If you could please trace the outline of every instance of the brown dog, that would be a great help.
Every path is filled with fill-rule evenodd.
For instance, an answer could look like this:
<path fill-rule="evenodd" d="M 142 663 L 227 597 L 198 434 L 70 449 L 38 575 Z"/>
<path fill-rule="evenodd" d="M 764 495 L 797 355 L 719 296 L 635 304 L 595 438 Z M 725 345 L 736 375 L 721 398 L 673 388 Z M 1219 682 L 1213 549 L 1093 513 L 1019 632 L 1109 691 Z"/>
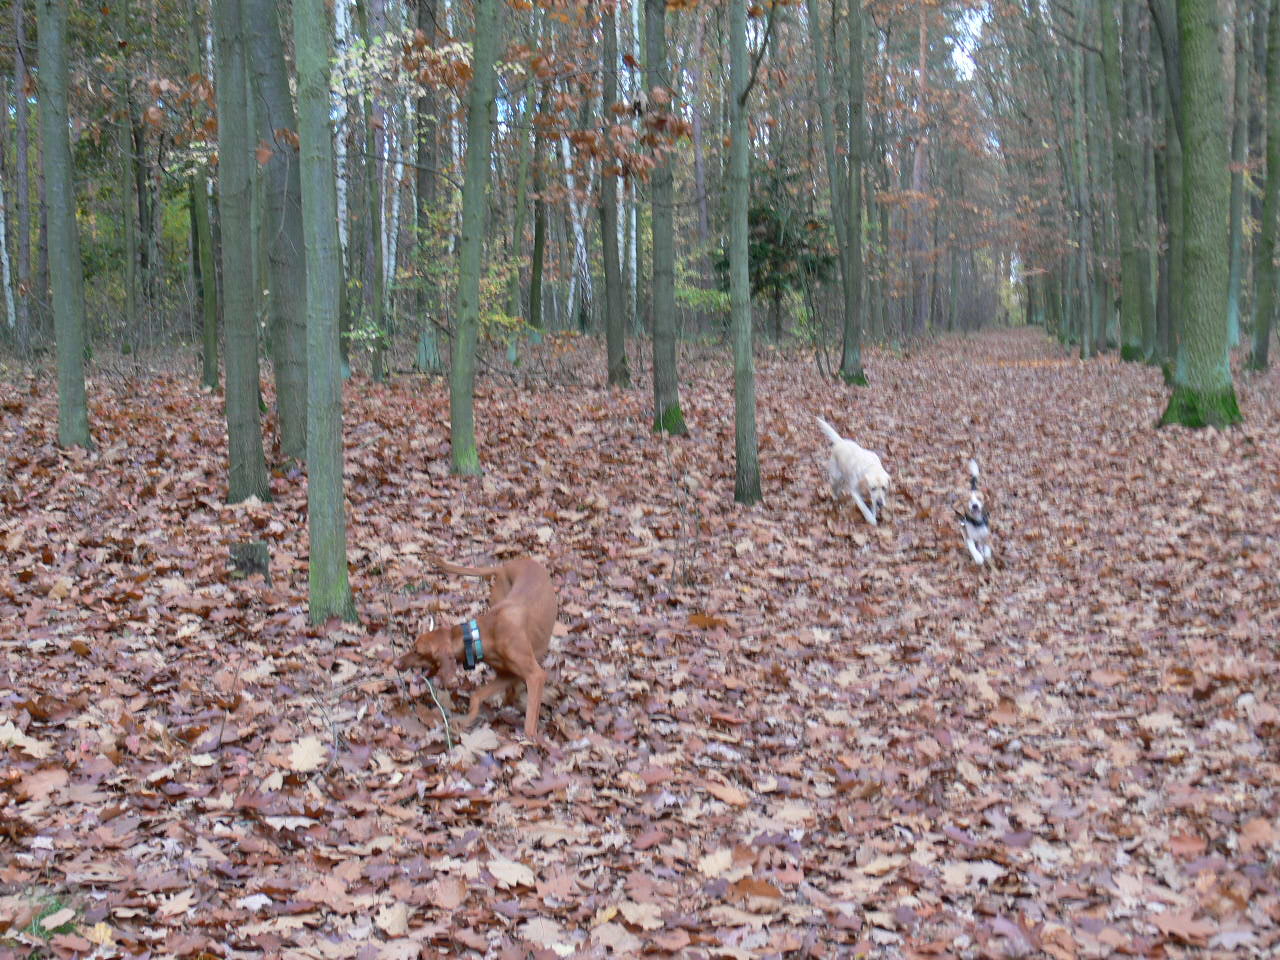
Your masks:
<path fill-rule="evenodd" d="M 490 609 L 467 623 L 441 627 L 419 635 L 410 651 L 398 660 L 397 668 L 423 667 L 433 674 L 438 673 L 445 685 L 451 683 L 459 660 L 471 668 L 484 661 L 492 666 L 498 677 L 473 692 L 463 727 L 473 722 L 484 699 L 502 690 L 508 701 L 513 700 L 517 680 L 523 680 L 528 691 L 524 733 L 534 740 L 546 676 L 540 661 L 546 656 L 557 613 L 556 592 L 546 570 L 534 560 L 523 556 L 494 567 L 476 568 L 462 567 L 434 557 L 433 564 L 445 571 L 463 576 L 492 577 Z"/>

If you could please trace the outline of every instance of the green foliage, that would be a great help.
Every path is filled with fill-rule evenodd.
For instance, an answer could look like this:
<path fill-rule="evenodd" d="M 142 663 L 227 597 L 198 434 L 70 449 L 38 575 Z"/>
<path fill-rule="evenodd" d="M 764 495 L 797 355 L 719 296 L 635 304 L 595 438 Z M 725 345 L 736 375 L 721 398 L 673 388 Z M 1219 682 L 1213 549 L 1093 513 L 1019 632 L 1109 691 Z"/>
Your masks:
<path fill-rule="evenodd" d="M 654 423 L 654 431 L 674 435 L 687 435 L 687 428 L 680 405 L 676 402 L 663 411 Z"/>
<path fill-rule="evenodd" d="M 761 178 L 755 179 L 751 205 L 748 211 L 748 252 L 751 296 L 755 298 L 762 295 L 778 303 L 790 292 L 800 292 L 806 282 L 827 281 L 832 277 L 837 259 L 832 249 L 830 223 L 813 209 L 809 191 L 802 189 L 799 174 L 770 166 Z M 727 250 L 722 250 L 714 265 L 719 275 L 719 287 L 727 293 L 729 264 Z"/>

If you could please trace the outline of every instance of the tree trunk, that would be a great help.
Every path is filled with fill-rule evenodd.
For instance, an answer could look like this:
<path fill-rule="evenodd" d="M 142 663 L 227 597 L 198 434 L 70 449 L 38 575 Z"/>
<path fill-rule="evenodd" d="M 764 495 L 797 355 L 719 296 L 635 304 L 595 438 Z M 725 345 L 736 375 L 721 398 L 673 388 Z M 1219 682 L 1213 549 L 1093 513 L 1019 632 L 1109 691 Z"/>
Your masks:
<path fill-rule="evenodd" d="M 0 290 L 3 294 L 3 299 L 6 337 L 12 342 L 16 339 L 16 302 L 14 278 L 8 238 L 8 225 L 11 215 L 8 211 L 9 202 L 6 196 L 4 171 L 5 143 L 5 124 L 0 123 Z M 0 111 L 8 111 L 7 83 L 0 77 Z"/>
<path fill-rule="evenodd" d="M 1232 114 L 1230 218 L 1229 225 L 1228 335 L 1230 347 L 1237 346 L 1240 338 L 1240 295 L 1244 264 L 1243 233 L 1244 186 L 1243 169 L 1247 160 L 1248 98 L 1250 70 L 1248 10 L 1251 4 L 1243 0 L 1236 0 L 1236 13 L 1234 56 L 1235 70 Z"/>
<path fill-rule="evenodd" d="M 495 63 L 499 31 L 500 0 L 477 0 L 473 49 L 473 75 L 468 94 L 467 139 L 459 257 L 458 306 L 450 375 L 450 414 L 452 469 L 456 475 L 478 475 L 481 471 L 475 437 L 473 399 L 480 302 L 480 289 L 491 137 L 490 107 L 495 95 Z"/>
<path fill-rule="evenodd" d="M 195 163 L 191 178 L 192 212 L 198 249 L 201 281 L 200 293 L 202 308 L 202 384 L 211 391 L 219 388 L 219 337 L 218 330 L 219 304 L 216 253 L 210 216 L 208 167 L 203 163 Z M 188 57 L 189 74 L 203 75 L 201 48 L 202 32 L 198 5 L 193 4 L 191 8 Z"/>
<path fill-rule="evenodd" d="M 847 80 L 849 104 L 849 170 L 847 204 L 848 243 L 846 269 L 844 330 L 840 376 L 845 383 L 865 385 L 867 381 L 862 366 L 861 341 L 863 301 L 862 200 L 862 171 L 866 142 L 864 103 L 864 52 L 862 0 L 848 0 L 848 26 L 849 63 Z M 923 91 L 925 63 L 921 59 L 921 85 Z M 924 145 L 923 139 L 918 146 L 917 161 L 921 158 Z"/>
<path fill-rule="evenodd" d="M 417 147 L 415 227 L 417 264 L 417 310 L 420 327 L 419 342 L 420 369 L 426 373 L 439 373 L 443 366 L 435 329 L 436 295 L 434 275 L 428 268 L 432 227 L 431 212 L 435 205 L 438 158 L 437 140 L 438 134 L 436 96 L 432 88 L 426 88 L 415 104 L 415 131 Z M 417 0 L 416 27 L 423 33 L 428 49 L 434 49 L 437 37 L 436 14 L 436 0 Z"/>
<path fill-rule="evenodd" d="M 16 168 L 14 181 L 17 228 L 17 284 L 14 313 L 17 342 L 20 354 L 25 357 L 30 351 L 31 326 L 29 300 L 31 293 L 31 250 L 30 245 L 31 223 L 29 170 L 29 113 L 28 106 L 24 11 L 25 3 L 20 0 L 12 4 L 14 13 L 14 80 L 15 148 Z"/>
<path fill-rule="evenodd" d="M 600 193 L 601 251 L 605 284 L 605 319 L 607 354 L 607 380 L 610 386 L 631 387 L 631 381 L 625 342 L 625 317 L 618 237 L 617 176 L 612 172 L 617 163 L 609 156 L 602 167 Z M 603 46 L 603 79 L 604 83 L 602 103 L 603 124 L 608 128 L 615 122 L 612 108 L 617 99 L 617 69 L 618 55 L 616 15 L 614 7 L 607 5 L 602 16 Z"/>
<path fill-rule="evenodd" d="M 731 139 L 728 174 L 730 230 L 729 247 L 730 315 L 733 349 L 735 413 L 735 502 L 752 505 L 762 499 L 757 434 L 748 247 L 749 171 L 749 133 L 746 102 L 749 94 L 749 71 L 746 34 L 746 0 L 731 0 L 729 33 L 730 55 L 730 95 Z"/>
<path fill-rule="evenodd" d="M 654 415 L 654 431 L 684 436 L 688 432 L 679 400 L 676 348 L 677 344 L 674 280 L 673 174 L 670 156 L 664 156 L 656 164 L 651 174 L 652 262 L 652 300 Z M 646 64 L 646 82 L 650 89 L 649 109 L 660 114 L 670 114 L 671 83 L 665 26 L 666 0 L 645 0 Z"/>
<path fill-rule="evenodd" d="M 132 133 L 131 70 L 129 60 L 131 33 L 129 26 L 129 0 L 121 0 L 112 11 L 116 35 L 115 44 L 121 58 L 118 68 L 120 121 L 118 126 L 120 207 L 120 214 L 124 235 L 123 239 L 125 266 L 123 281 L 125 292 L 124 330 L 127 344 L 135 338 L 140 320 L 138 297 L 138 275 L 139 253 L 138 233 L 134 218 L 134 170 Z"/>
<path fill-rule="evenodd" d="M 265 212 L 267 245 L 268 328 L 270 332 L 282 455 L 302 460 L 306 454 L 307 395 L 306 278 L 302 228 L 301 199 L 298 153 L 290 138 L 296 134 L 297 123 L 284 55 L 283 40 L 275 0 L 243 0 L 254 92 L 258 110 L 260 140 L 273 150 L 264 170 L 267 180 Z"/>
<path fill-rule="evenodd" d="M 297 61 L 302 215 L 305 249 L 308 426 L 307 443 L 309 562 L 309 615 L 312 623 L 321 623 L 333 616 L 355 621 L 356 613 L 348 579 L 343 482 L 342 411 L 340 359 L 338 345 L 339 288 L 341 280 L 330 107 L 328 24 L 323 0 L 293 0 L 293 26 Z"/>
<path fill-rule="evenodd" d="M 385 314 L 384 262 L 382 242 L 383 218 L 381 182 L 383 136 L 380 132 L 372 92 L 366 94 L 364 106 L 365 136 L 364 146 L 365 196 L 365 259 L 362 273 L 367 312 L 364 334 L 366 345 L 372 352 L 372 378 L 376 383 L 385 380 L 386 319 Z M 355 0 L 358 28 L 366 46 L 371 47 L 374 39 L 366 4 L 369 0 Z"/>
<path fill-rule="evenodd" d="M 1269 350 L 1279 272 L 1275 264 L 1277 232 L 1277 216 L 1280 209 L 1280 0 L 1271 0 L 1267 42 L 1266 86 L 1266 167 L 1263 210 L 1254 266 L 1255 294 L 1255 316 L 1252 347 L 1249 365 L 1256 370 L 1268 369 Z"/>
<path fill-rule="evenodd" d="M 48 193 L 47 225 L 57 357 L 59 414 L 58 442 L 62 446 L 92 447 L 87 411 L 84 372 L 86 346 L 84 294 L 71 158 L 67 104 L 68 71 L 66 54 L 67 0 L 37 0 L 40 120 L 44 177 Z"/>
<path fill-rule="evenodd" d="M 1178 0 L 1177 13 L 1181 63 L 1181 95 L 1183 114 L 1183 173 L 1185 240 L 1182 267 L 1185 275 L 1184 290 L 1183 348 L 1179 353 L 1171 397 L 1160 424 L 1176 423 L 1194 427 L 1222 427 L 1240 421 L 1241 417 L 1232 383 L 1228 354 L 1226 312 L 1228 276 L 1227 237 L 1229 202 L 1228 154 L 1223 109 L 1225 98 L 1222 60 L 1216 33 L 1216 0 Z"/>
<path fill-rule="evenodd" d="M 1121 359 L 1132 361 L 1142 361 L 1142 312 L 1137 240 L 1136 205 L 1137 182 L 1132 150 L 1129 118 L 1126 109 L 1114 0 L 1101 0 L 1098 7 L 1101 21 L 1102 53 L 1105 89 L 1110 118 L 1114 160 L 1116 201 L 1119 212 L 1121 259 Z"/>
<path fill-rule="evenodd" d="M 236 503 L 255 496 L 264 501 L 271 497 L 264 457 L 258 407 L 260 385 L 253 275 L 254 237 L 250 227 L 251 149 L 244 39 L 240 0 L 214 0 L 213 11 L 217 72 L 215 87 L 219 136 L 219 204 L 222 232 L 222 272 L 224 281 L 226 389 L 225 399 L 230 467 L 228 502 Z"/>
<path fill-rule="evenodd" d="M 547 225 L 546 218 L 546 205 L 543 193 L 543 169 L 542 165 L 543 137 L 535 118 L 534 154 L 532 160 L 532 169 L 534 200 L 534 231 L 530 270 L 529 307 L 529 325 L 537 331 L 544 327 L 542 304 L 543 296 L 543 271 L 545 259 Z M 537 111 L 540 116 L 545 106 L 547 91 L 545 86 L 540 94 Z"/>

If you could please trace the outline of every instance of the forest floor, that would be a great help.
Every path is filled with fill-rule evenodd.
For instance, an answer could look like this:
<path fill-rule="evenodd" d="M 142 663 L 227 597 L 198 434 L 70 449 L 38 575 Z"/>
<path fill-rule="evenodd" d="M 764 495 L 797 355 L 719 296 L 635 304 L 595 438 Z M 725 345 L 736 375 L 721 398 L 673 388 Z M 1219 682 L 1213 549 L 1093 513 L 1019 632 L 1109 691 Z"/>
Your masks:
<path fill-rule="evenodd" d="M 273 503 L 227 506 L 222 404 L 187 375 L 94 373 L 89 389 L 95 453 L 57 450 L 54 383 L 6 376 L 0 402 L 0 954 L 351 957 L 465 956 L 930 957 L 1276 956 L 1280 928 L 1280 373 L 1236 377 L 1246 424 L 1226 432 L 1153 429 L 1167 395 L 1158 371 L 1105 358 L 1082 364 L 1034 329 L 938 341 L 907 356 L 869 352 L 870 389 L 823 381 L 809 355 L 762 349 L 757 374 L 763 504 L 734 505 L 731 369 L 727 348 L 686 351 L 681 392 L 692 436 L 668 441 L 649 433 L 650 390 L 605 391 L 595 344 L 548 348 L 511 376 L 481 376 L 476 413 L 483 478 L 449 476 L 446 385 L 420 376 L 347 385 L 346 438 L 352 580 L 363 622 L 312 629 L 306 619 L 305 479 L 295 467 L 273 472 Z M 522 741 L 518 710 L 493 707 L 446 753 L 443 724 L 420 676 L 388 665 L 429 616 L 458 622 L 482 609 L 485 585 L 433 571 L 435 552 L 462 563 L 527 552 L 545 559 L 559 585 L 561 610 L 542 725 L 550 750 Z M 885 523 L 871 529 L 850 503 L 832 504 L 817 414 L 881 455 L 894 481 Z M 953 511 L 966 492 L 965 460 L 980 456 L 1000 570 L 981 574 L 964 551 Z M 272 580 L 231 575 L 229 546 L 253 538 L 270 543 Z"/>

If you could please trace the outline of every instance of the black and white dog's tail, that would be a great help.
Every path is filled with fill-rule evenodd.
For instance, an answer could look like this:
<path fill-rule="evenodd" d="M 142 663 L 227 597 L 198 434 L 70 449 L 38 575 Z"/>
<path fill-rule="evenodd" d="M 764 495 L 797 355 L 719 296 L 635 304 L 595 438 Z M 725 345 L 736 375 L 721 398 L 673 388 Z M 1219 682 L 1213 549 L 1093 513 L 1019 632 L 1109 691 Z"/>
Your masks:
<path fill-rule="evenodd" d="M 968 463 L 968 468 L 970 476 L 970 482 L 971 490 L 977 491 L 980 473 L 978 464 L 975 458 L 971 458 Z"/>

